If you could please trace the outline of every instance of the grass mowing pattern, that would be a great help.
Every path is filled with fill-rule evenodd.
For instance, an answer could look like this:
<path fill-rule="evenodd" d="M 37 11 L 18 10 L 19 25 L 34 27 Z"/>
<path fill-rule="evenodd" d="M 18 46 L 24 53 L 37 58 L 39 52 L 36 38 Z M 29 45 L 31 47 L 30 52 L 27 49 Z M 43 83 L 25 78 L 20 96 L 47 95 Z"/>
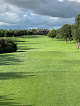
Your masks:
<path fill-rule="evenodd" d="M 80 98 L 79 100 L 80 94 L 80 64 L 79 66 L 80 60 L 80 50 L 78 50 L 76 49 L 76 45 L 73 41 L 69 42 L 66 45 L 64 41 L 60 41 L 55 39 L 53 41 L 50 39 L 44 36 L 32 36 L 34 37 L 26 38 L 11 38 L 13 39 L 17 42 L 18 46 L 18 52 L 14 53 L 0 54 L 0 106 L 79 106 L 80 104 Z"/>

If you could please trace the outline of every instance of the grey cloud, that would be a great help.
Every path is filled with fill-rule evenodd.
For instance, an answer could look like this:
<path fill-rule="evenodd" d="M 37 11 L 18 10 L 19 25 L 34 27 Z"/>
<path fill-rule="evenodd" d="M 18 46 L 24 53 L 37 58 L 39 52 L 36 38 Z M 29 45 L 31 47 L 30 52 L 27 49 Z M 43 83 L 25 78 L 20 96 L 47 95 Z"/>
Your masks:
<path fill-rule="evenodd" d="M 78 14 L 80 13 L 80 3 L 75 1 L 63 0 L 65 1 L 61 2 L 57 0 L 3 0 L 6 2 L 21 8 L 28 9 L 32 11 L 32 12 L 37 14 L 50 16 L 55 17 L 69 18 L 74 17 Z"/>
<path fill-rule="evenodd" d="M 1 1 L 0 2 L 1 6 L 0 4 L 0 22 L 6 23 L 9 24 L 17 24 L 22 20 L 23 20 L 25 12 L 19 9 L 18 8 L 8 4 L 9 3 L 5 3 Z"/>
<path fill-rule="evenodd" d="M 76 2 L 71 2 L 67 0 L 64 1 L 66 2 L 60 2 L 56 0 L 0 0 L 0 3 L 3 5 L 0 5 L 0 28 L 7 29 L 21 29 L 38 28 L 53 28 L 58 26 L 62 26 L 64 24 L 72 24 L 74 23 L 74 19 L 73 18 L 69 18 L 69 17 L 73 17 L 75 13 L 75 16 L 79 10 L 78 10 L 80 7 L 77 7 L 76 9 L 76 5 L 79 6 L 80 4 Z M 71 3 L 72 8 L 73 9 L 69 10 L 71 8 L 70 6 Z M 72 11 L 73 10 L 72 14 L 70 11 Z M 31 10 L 32 11 L 34 12 L 32 14 Z M 2 2 L 5 1 L 7 2 Z M 74 5 L 74 10 L 73 8 Z M 55 17 L 50 17 L 53 16 Z M 73 7 L 72 5 L 73 3 Z M 69 5 L 69 9 L 68 7 Z M 65 6 L 65 10 L 64 8 Z M 29 10 L 27 10 L 28 8 Z M 29 11 L 30 9 L 31 11 Z M 69 15 L 68 13 L 69 11 Z M 67 3 L 69 4 L 66 4 Z M 56 18 L 57 17 L 59 18 Z M 67 18 L 64 18 L 65 17 Z"/>
<path fill-rule="evenodd" d="M 16 22 L 16 26 L 15 23 L 11 25 L 7 25 L 8 26 L 7 29 L 11 27 L 13 29 L 27 29 L 31 28 L 29 29 L 34 28 L 48 28 L 49 29 L 54 28 L 58 26 L 63 26 L 61 25 L 68 23 L 66 24 L 70 24 L 74 23 L 74 19 L 73 21 L 72 18 L 67 18 L 69 19 L 65 18 L 55 18 L 47 16 L 42 16 L 34 14 L 32 14 L 28 17 L 27 18 L 27 14 L 25 14 L 24 19 L 17 23 Z M 4 27 L 5 28 L 6 28 L 6 24 Z M 8 23 L 10 23 L 9 21 Z"/>
<path fill-rule="evenodd" d="M 23 21 L 21 22 L 23 23 L 19 23 L 18 26 L 22 25 L 20 26 L 27 28 L 53 28 L 58 26 L 62 26 L 62 25 L 67 23 L 68 24 L 73 24 L 74 22 L 75 21 L 71 18 L 66 19 L 68 18 L 55 18 L 55 19 L 52 17 L 46 16 L 34 15 L 34 13 L 31 17 L 27 18 Z"/>

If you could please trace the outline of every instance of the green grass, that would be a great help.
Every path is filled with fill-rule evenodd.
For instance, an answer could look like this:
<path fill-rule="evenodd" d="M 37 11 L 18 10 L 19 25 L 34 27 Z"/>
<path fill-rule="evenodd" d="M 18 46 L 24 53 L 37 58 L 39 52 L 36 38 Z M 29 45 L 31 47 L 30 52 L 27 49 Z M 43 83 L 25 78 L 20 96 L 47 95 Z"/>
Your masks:
<path fill-rule="evenodd" d="M 30 37 L 20 38 L 11 38 L 13 39 L 17 42 L 18 50 L 16 53 L 14 53 L 0 54 L 0 106 L 80 106 L 80 50 L 77 50 L 76 47 L 76 43 L 73 41 L 68 41 L 66 45 L 64 41 L 56 40 L 57 39 L 52 40 L 49 38 L 45 36 L 32 36 L 29 38 Z"/>

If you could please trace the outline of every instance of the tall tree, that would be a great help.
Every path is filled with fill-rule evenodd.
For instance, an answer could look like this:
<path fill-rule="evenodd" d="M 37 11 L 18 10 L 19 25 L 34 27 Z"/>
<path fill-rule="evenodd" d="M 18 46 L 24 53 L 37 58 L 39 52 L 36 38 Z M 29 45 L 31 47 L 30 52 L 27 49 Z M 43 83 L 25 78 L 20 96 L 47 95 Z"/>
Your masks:
<path fill-rule="evenodd" d="M 80 36 L 80 14 L 78 14 L 75 19 L 75 36 L 74 37 L 78 45 L 78 50 L 79 48 Z"/>
<path fill-rule="evenodd" d="M 65 44 L 67 42 L 67 38 L 71 39 L 71 35 L 72 37 L 71 32 L 71 25 L 67 24 L 64 24 L 61 28 L 61 34 L 63 37 L 65 41 Z"/>

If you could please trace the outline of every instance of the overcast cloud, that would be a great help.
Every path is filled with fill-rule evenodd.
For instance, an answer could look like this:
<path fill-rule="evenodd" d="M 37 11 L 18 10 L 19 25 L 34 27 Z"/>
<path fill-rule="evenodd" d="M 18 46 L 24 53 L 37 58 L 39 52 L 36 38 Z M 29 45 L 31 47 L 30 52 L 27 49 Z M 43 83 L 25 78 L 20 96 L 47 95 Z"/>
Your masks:
<path fill-rule="evenodd" d="M 9 29 L 9 28 L 16 29 L 16 28 L 19 29 L 40 28 L 50 28 L 50 29 L 55 27 L 56 28 L 60 26 L 61 26 L 66 23 L 67 24 L 72 24 L 74 23 L 74 19 L 76 16 L 76 15 L 80 13 L 80 0 L 0 0 L 0 28 Z"/>

